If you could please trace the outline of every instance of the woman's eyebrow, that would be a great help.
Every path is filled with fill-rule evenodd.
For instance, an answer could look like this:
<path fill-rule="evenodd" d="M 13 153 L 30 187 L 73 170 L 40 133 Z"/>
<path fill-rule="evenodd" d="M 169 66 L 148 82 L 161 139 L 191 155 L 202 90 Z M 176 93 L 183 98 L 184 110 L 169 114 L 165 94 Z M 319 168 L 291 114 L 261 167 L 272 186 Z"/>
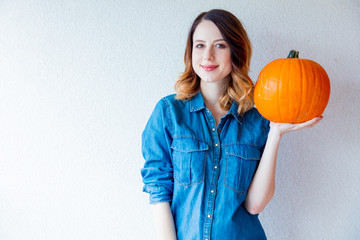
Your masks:
<path fill-rule="evenodd" d="M 223 39 L 217 39 L 212 42 L 225 41 L 224 39 Z M 203 40 L 196 40 L 193 42 L 206 42 Z"/>

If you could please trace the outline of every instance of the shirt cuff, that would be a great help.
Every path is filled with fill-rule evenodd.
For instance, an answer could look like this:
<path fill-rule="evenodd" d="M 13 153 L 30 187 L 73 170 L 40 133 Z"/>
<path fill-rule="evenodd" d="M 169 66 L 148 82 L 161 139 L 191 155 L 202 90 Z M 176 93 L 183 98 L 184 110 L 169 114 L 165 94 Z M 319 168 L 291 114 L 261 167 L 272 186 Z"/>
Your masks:
<path fill-rule="evenodd" d="M 172 200 L 172 191 L 171 191 L 164 186 L 154 186 L 144 185 L 143 190 L 143 192 L 149 193 L 150 195 L 150 199 L 149 197 L 150 203 L 150 204 L 154 204 L 164 202 L 171 202 Z"/>

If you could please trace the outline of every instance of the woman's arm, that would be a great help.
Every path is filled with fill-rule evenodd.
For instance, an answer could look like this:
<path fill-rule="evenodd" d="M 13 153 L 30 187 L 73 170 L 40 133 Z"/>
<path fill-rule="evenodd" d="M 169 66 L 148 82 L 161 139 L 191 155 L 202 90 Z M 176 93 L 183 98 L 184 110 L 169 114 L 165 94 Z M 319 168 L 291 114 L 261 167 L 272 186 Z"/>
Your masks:
<path fill-rule="evenodd" d="M 170 148 L 172 141 L 172 136 L 170 132 L 172 128 L 171 116 L 169 115 L 168 105 L 164 99 L 161 99 L 156 105 L 142 134 L 142 151 L 145 161 L 144 166 L 141 170 L 141 173 L 144 185 L 143 191 L 149 193 L 149 198 L 153 214 L 154 226 L 159 240 L 176 240 L 175 228 L 172 214 L 170 210 L 170 206 L 169 202 L 172 201 L 174 184 L 173 181 L 173 171 Z"/>
<path fill-rule="evenodd" d="M 169 202 L 160 202 L 162 203 L 152 204 L 152 208 L 153 218 L 158 240 L 175 240 L 177 239 L 175 231 L 175 228 L 173 218 L 170 208 L 170 206 Z"/>
<path fill-rule="evenodd" d="M 288 132 L 300 130 L 301 129 L 313 127 L 315 125 L 322 119 L 322 117 L 318 117 L 303 123 L 298 124 L 280 123 L 270 123 L 270 129 L 267 140 L 262 157 L 257 170 L 250 185 L 247 196 L 245 200 L 244 205 L 248 212 L 252 214 L 257 214 L 263 211 L 267 204 L 269 203 L 273 196 L 275 191 L 275 179 L 276 159 L 280 141 L 283 135 Z"/>

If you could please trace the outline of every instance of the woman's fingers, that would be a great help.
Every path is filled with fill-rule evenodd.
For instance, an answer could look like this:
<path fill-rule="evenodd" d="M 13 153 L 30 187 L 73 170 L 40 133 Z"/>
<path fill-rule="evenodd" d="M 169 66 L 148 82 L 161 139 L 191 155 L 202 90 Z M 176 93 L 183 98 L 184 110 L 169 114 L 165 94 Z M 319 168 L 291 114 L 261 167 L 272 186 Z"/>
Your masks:
<path fill-rule="evenodd" d="M 322 119 L 323 119 L 323 116 L 319 116 L 321 117 L 316 117 L 310 120 L 299 124 L 299 129 L 308 128 L 310 128 L 314 126 Z"/>
<path fill-rule="evenodd" d="M 321 117 L 316 117 L 308 121 L 301 123 L 294 124 L 290 123 L 279 123 L 271 122 L 270 126 L 273 128 L 273 127 L 277 128 L 280 132 L 281 136 L 282 135 L 288 132 L 296 131 L 307 128 L 310 128 L 314 126 L 322 119 L 323 119 L 323 116 L 319 116 Z"/>

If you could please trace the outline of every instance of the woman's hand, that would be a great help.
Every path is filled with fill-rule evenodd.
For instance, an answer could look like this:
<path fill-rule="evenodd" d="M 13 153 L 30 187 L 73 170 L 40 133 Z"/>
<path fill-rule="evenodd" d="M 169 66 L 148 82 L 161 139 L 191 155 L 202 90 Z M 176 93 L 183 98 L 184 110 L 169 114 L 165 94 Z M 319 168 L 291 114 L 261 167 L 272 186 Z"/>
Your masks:
<path fill-rule="evenodd" d="M 276 131 L 280 136 L 282 136 L 286 133 L 312 127 L 316 125 L 322 118 L 323 120 L 323 116 L 319 116 L 321 117 L 316 117 L 311 120 L 301 123 L 294 124 L 290 123 L 280 123 L 270 122 L 270 127 L 272 131 Z"/>

